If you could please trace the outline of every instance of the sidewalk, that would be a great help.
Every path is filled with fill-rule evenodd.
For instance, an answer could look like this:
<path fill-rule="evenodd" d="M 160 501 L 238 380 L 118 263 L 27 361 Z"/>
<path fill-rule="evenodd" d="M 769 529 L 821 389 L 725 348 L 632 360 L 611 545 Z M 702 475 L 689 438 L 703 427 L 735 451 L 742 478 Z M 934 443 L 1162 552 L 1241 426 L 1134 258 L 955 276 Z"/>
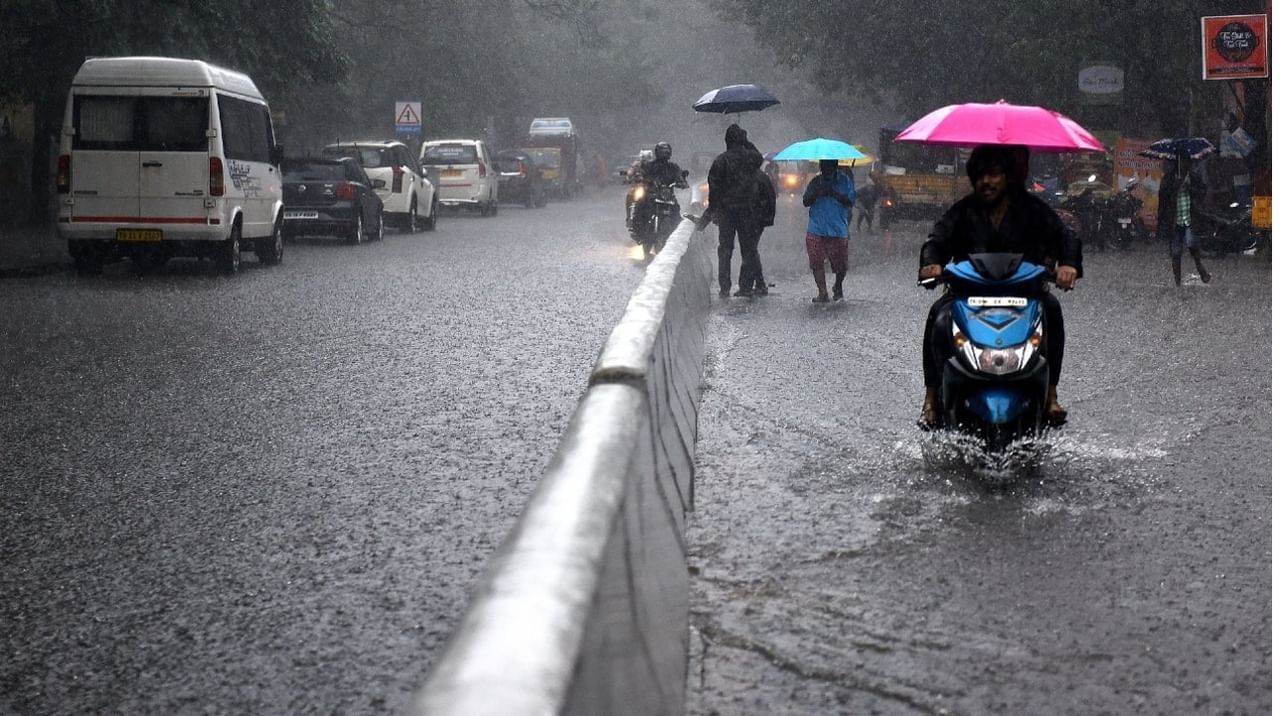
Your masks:
<path fill-rule="evenodd" d="M 54 225 L 41 226 L 25 225 L 0 226 L 0 278 L 13 276 L 36 275 L 53 272 L 70 266 L 71 260 L 64 241 L 58 237 Z"/>

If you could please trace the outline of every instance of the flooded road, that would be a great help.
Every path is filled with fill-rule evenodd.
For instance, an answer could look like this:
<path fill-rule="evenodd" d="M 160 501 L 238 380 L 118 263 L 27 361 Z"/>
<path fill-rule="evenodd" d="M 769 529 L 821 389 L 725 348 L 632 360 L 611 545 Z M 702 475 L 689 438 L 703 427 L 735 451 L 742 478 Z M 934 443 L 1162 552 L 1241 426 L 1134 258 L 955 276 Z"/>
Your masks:
<path fill-rule="evenodd" d="M 779 226 L 767 229 L 762 244 L 765 274 L 775 285 L 768 297 L 719 299 L 713 304 L 698 448 L 696 507 L 688 528 L 693 584 L 689 714 L 1263 713 L 1270 703 L 1271 419 L 1270 266 L 1246 256 L 1210 261 L 1213 283 L 1172 287 L 1166 255 L 1154 246 L 1119 255 L 1086 252 L 1084 281 L 1062 298 L 1069 337 L 1061 393 L 1071 421 L 1047 440 L 1038 457 L 991 469 L 958 454 L 953 442 L 921 433 L 914 425 L 922 394 L 919 350 L 924 314 L 936 295 L 915 287 L 916 256 L 928 224 L 901 224 L 885 235 L 855 235 L 844 303 L 812 305 L 798 205 L 780 209 Z"/>
<path fill-rule="evenodd" d="M 586 386 L 592 363 L 643 274 L 623 229 L 617 192 L 531 210 L 505 205 L 497 218 L 445 213 L 436 232 L 408 235 L 390 230 L 382 242 L 354 246 L 319 240 L 288 244 L 283 266 L 263 268 L 250 258 L 235 278 L 210 277 L 195 261 L 173 261 L 158 275 L 137 277 L 127 264 L 111 265 L 102 277 L 84 279 L 65 273 L 0 280 L 0 433 L 4 458 L 0 463 L 0 625 L 0 713 L 59 714 L 122 713 L 393 713 L 401 710 L 459 617 L 480 569 L 525 504 Z"/>

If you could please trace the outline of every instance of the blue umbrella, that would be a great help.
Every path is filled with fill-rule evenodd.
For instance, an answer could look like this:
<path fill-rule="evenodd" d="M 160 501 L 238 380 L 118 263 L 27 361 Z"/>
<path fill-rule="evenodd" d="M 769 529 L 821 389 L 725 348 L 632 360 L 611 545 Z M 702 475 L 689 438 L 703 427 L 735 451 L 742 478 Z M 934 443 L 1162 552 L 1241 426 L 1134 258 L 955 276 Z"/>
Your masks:
<path fill-rule="evenodd" d="M 1201 159 L 1215 151 L 1214 145 L 1208 140 L 1202 137 L 1182 137 L 1178 138 L 1165 138 L 1151 144 L 1147 149 L 1140 151 L 1139 155 L 1151 158 L 1170 160 L 1175 160 L 1180 156 L 1195 160 Z"/>
<path fill-rule="evenodd" d="M 822 138 L 816 138 L 809 140 L 793 143 L 774 155 L 773 160 L 780 161 L 858 160 L 866 156 L 852 145 L 841 141 Z"/>
<path fill-rule="evenodd" d="M 736 84 L 709 91 L 692 105 L 694 111 L 727 114 L 761 110 L 781 103 L 762 87 L 755 84 Z"/>

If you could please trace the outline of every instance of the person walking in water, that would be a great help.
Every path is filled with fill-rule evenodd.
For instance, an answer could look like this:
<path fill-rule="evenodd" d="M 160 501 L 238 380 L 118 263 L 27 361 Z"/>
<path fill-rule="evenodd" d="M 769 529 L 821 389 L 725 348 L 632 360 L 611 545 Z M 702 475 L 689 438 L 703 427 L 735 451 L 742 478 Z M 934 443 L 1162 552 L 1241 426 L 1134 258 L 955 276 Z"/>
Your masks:
<path fill-rule="evenodd" d="M 855 201 L 855 189 L 852 181 L 846 173 L 837 171 L 837 160 L 819 160 L 819 174 L 808 183 L 802 198 L 802 204 L 809 209 L 809 220 L 805 240 L 809 266 L 813 274 L 818 293 L 811 301 L 818 303 L 843 299 L 843 283 L 848 267 L 848 238 L 850 211 Z M 824 264 L 829 264 L 836 279 L 828 295 Z"/>
<path fill-rule="evenodd" d="M 1189 157 L 1179 156 L 1173 170 L 1165 172 L 1158 189 L 1157 236 L 1168 241 L 1172 263 L 1172 269 L 1175 285 L 1181 287 L 1183 274 L 1181 266 L 1184 249 L 1191 254 L 1202 282 L 1208 284 L 1212 277 L 1202 261 L 1199 238 L 1192 228 L 1193 219 L 1202 208 L 1207 192 L 1204 183 L 1196 173 L 1191 171 Z"/>

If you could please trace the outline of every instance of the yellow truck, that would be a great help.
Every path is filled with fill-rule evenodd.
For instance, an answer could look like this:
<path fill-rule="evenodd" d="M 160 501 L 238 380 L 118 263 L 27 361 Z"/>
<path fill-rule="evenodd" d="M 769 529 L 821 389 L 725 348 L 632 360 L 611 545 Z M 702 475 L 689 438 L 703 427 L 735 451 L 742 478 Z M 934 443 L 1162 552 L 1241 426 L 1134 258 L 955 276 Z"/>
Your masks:
<path fill-rule="evenodd" d="M 880 200 L 880 224 L 883 229 L 899 219 L 936 219 L 956 201 L 968 193 L 972 189 L 963 168 L 970 150 L 950 147 L 900 143 L 892 140 L 905 127 L 883 127 L 880 132 L 878 166 L 873 170 L 884 188 Z"/>

